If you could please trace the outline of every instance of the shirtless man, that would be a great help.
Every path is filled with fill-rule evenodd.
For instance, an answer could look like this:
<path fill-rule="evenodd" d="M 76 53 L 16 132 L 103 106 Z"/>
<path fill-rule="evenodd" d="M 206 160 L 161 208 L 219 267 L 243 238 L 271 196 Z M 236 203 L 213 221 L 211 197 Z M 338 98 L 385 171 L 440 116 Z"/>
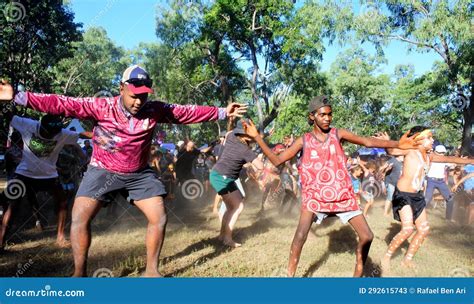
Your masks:
<path fill-rule="evenodd" d="M 422 190 L 424 180 L 432 162 L 441 162 L 463 164 L 473 164 L 474 160 L 429 153 L 432 151 L 433 139 L 431 130 L 424 127 L 417 126 L 412 128 L 408 136 L 421 132 L 415 137 L 422 141 L 418 149 L 403 150 L 397 149 L 387 149 L 388 153 L 392 155 L 401 155 L 405 156 L 403 166 L 402 174 L 398 182 L 393 195 L 392 207 L 394 218 L 401 222 L 401 230 L 392 240 L 388 247 L 387 251 L 381 260 L 382 274 L 387 275 L 390 271 L 390 261 L 393 254 L 406 239 L 412 235 L 416 226 L 416 233 L 411 241 L 408 249 L 402 262 L 402 266 L 412 268 L 414 267 L 412 260 L 421 245 L 428 234 L 430 229 L 425 209 L 426 205 L 425 199 Z M 388 139 L 388 135 L 384 134 L 385 135 L 378 138 Z"/>

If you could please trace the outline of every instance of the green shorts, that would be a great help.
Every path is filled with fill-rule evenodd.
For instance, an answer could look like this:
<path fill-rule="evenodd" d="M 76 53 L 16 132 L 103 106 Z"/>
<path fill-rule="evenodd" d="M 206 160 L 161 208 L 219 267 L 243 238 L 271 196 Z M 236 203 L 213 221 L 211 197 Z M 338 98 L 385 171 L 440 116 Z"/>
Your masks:
<path fill-rule="evenodd" d="M 238 188 L 235 182 L 235 179 L 230 178 L 222 175 L 213 169 L 210 173 L 210 182 L 212 186 L 219 195 L 222 195 L 230 193 L 235 191 L 239 189 Z"/>

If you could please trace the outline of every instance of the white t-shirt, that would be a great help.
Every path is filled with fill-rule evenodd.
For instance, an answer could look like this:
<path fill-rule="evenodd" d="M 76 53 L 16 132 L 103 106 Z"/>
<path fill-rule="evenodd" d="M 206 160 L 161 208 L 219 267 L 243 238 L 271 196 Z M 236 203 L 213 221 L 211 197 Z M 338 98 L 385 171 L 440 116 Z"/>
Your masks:
<path fill-rule="evenodd" d="M 51 139 L 42 138 L 39 133 L 40 122 L 35 120 L 14 116 L 11 122 L 11 126 L 17 130 L 21 134 L 23 141 L 23 154 L 22 159 L 15 172 L 18 174 L 32 178 L 42 179 L 58 177 L 56 166 L 58 156 L 64 145 L 73 144 L 77 143 L 79 137 L 79 133 L 74 132 L 63 129 L 61 132 Z"/>
<path fill-rule="evenodd" d="M 432 163 L 431 165 L 428 173 L 427 176 L 431 178 L 443 179 L 445 178 L 446 166 L 448 166 L 448 164 L 446 163 Z"/>

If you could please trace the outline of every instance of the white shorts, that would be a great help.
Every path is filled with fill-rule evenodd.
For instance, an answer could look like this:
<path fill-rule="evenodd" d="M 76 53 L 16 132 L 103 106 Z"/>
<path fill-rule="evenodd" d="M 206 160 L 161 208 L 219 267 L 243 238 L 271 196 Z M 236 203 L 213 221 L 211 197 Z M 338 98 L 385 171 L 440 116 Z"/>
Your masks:
<path fill-rule="evenodd" d="M 361 210 L 355 210 L 353 211 L 342 212 L 336 213 L 320 212 L 316 213 L 316 217 L 314 221 L 317 223 L 315 224 L 321 224 L 322 221 L 329 216 L 334 214 L 335 215 L 339 217 L 339 218 L 343 224 L 347 224 L 349 220 L 363 213 L 362 212 Z"/>

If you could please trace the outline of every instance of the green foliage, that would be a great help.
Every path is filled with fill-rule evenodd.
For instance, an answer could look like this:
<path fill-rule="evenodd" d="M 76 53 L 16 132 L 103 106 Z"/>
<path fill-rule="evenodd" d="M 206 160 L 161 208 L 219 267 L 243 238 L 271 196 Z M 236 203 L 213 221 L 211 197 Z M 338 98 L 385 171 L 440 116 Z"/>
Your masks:
<path fill-rule="evenodd" d="M 474 104 L 472 96 L 472 66 L 474 35 L 472 28 L 473 5 L 472 1 L 464 0 L 453 1 L 443 0 L 438 1 L 386 0 L 380 1 L 362 1 L 361 11 L 347 27 L 355 31 L 358 38 L 373 42 L 380 52 L 384 52 L 382 47 L 392 40 L 398 40 L 406 43 L 409 49 L 421 52 L 433 52 L 439 55 L 445 65 L 440 65 L 445 71 L 436 71 L 446 75 L 445 80 L 450 85 L 438 87 L 444 89 L 444 93 L 438 92 L 437 97 L 444 96 L 444 105 L 438 104 L 439 108 L 435 110 L 442 111 L 449 107 L 462 113 L 463 141 L 463 150 L 472 152 L 472 128 L 474 109 Z M 453 103 L 453 95 L 459 97 Z M 461 107 L 455 107 L 459 102 L 463 103 Z M 432 97 L 429 104 L 434 104 Z M 453 113 L 450 118 L 457 117 Z"/>
<path fill-rule="evenodd" d="M 370 136 L 379 131 L 386 129 L 385 113 L 389 105 L 388 102 L 390 83 L 390 78 L 386 75 L 376 75 L 376 72 L 381 63 L 383 63 L 383 58 L 376 56 L 370 56 L 360 48 L 354 47 L 340 54 L 332 65 L 330 70 L 333 105 L 333 120 L 336 127 L 348 129 L 357 134 L 365 136 Z"/>
<path fill-rule="evenodd" d="M 54 87 L 56 93 L 73 96 L 114 96 L 118 95 L 118 88 L 121 75 L 130 62 L 125 56 L 125 51 L 121 48 L 116 46 L 103 28 L 89 28 L 83 35 L 83 40 L 78 42 L 74 42 L 72 46 L 74 49 L 73 56 L 62 60 L 54 66 L 53 71 L 55 76 Z"/>
<path fill-rule="evenodd" d="M 275 143 L 283 142 L 284 137 L 292 135 L 296 137 L 300 136 L 306 132 L 310 131 L 311 127 L 308 123 L 308 101 L 305 99 L 291 94 L 279 108 L 277 117 L 274 124 L 274 132 L 270 140 Z"/>
<path fill-rule="evenodd" d="M 19 83 L 24 84 L 28 89 L 50 91 L 52 77 L 50 68 L 63 58 L 71 56 L 72 52 L 72 43 L 81 39 L 79 29 L 80 25 L 73 22 L 73 14 L 67 6 L 62 5 L 61 1 L 51 0 L 31 0 L 11 1 L 1 0 L 0 5 L 0 63 L 0 75 L 8 78 L 16 88 Z"/>

